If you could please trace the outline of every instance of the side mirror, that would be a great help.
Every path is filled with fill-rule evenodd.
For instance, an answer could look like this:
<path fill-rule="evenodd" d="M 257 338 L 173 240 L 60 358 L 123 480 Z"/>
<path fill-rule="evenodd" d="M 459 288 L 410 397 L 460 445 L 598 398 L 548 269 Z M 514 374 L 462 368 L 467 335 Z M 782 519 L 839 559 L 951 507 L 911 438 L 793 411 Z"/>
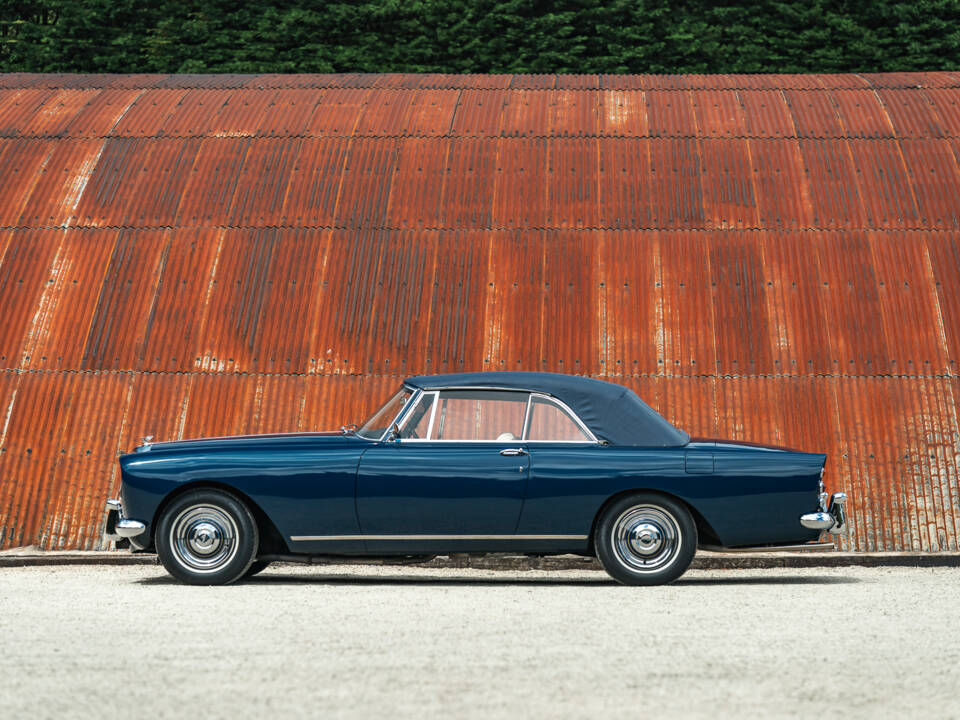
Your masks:
<path fill-rule="evenodd" d="M 391 428 L 389 435 L 389 439 L 392 441 L 399 441 L 400 437 L 400 429 L 398 424 L 394 423 Z"/>

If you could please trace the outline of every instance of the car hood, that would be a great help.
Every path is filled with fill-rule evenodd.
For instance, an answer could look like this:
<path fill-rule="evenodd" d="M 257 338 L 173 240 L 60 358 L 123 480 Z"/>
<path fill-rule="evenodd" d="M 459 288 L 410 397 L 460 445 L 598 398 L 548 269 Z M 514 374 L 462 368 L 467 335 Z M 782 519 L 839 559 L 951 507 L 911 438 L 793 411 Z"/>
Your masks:
<path fill-rule="evenodd" d="M 172 452 L 180 453 L 187 452 L 204 452 L 218 450 L 279 449 L 305 446 L 329 448 L 347 447 L 370 442 L 351 434 L 345 434 L 340 431 L 325 432 L 245 435 L 188 439 L 175 441 L 155 442 L 139 446 L 128 456 L 142 458 L 152 454 Z"/>

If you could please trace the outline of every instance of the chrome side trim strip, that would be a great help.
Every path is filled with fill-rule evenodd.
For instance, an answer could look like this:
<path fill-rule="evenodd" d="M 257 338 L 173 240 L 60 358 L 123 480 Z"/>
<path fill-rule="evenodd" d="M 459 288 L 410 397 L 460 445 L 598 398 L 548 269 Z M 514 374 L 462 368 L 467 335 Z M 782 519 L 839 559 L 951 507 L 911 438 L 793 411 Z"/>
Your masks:
<path fill-rule="evenodd" d="M 415 540 L 584 540 L 588 539 L 588 535 L 464 535 L 422 534 L 416 535 L 330 535 L 308 536 L 291 536 L 290 539 L 295 542 L 308 541 L 346 541 L 381 540 L 392 541 Z"/>
<path fill-rule="evenodd" d="M 834 542 L 810 542 L 799 544 L 734 547 L 730 548 L 721 546 L 709 545 L 700 545 L 698 549 L 709 552 L 738 554 L 739 553 L 754 553 L 796 551 L 820 551 L 836 549 Z"/>

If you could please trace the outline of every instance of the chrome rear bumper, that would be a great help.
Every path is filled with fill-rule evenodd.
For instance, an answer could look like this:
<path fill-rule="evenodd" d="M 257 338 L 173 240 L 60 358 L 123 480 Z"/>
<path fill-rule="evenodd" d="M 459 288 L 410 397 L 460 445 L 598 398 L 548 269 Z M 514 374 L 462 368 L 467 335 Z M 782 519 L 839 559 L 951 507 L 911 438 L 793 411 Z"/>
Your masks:
<path fill-rule="evenodd" d="M 145 524 L 140 521 L 124 517 L 120 499 L 109 499 L 106 504 L 107 510 L 107 517 L 104 535 L 105 539 L 115 541 L 124 538 L 136 537 L 144 532 L 146 528 Z"/>
<path fill-rule="evenodd" d="M 821 507 L 819 511 L 805 514 L 800 517 L 800 524 L 807 529 L 826 531 L 834 535 L 842 534 L 846 528 L 845 515 L 846 493 L 838 492 L 830 496 L 829 503 L 824 502 L 825 495 L 821 501 Z"/>

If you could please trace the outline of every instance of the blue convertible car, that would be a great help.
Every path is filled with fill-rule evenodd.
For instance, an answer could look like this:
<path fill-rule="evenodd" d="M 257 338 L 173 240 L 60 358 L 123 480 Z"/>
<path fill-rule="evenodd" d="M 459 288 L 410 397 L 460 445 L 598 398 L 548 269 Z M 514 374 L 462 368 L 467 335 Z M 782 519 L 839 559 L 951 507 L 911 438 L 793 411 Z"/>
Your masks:
<path fill-rule="evenodd" d="M 687 569 L 697 549 L 778 549 L 790 546 L 816 546 L 822 532 L 843 532 L 845 495 L 823 492 L 824 455 L 732 442 L 690 439 L 623 386 L 593 379 L 548 373 L 494 372 L 412 377 L 365 424 L 338 432 L 230 437 L 144 444 L 121 458 L 122 497 L 108 502 L 107 538 L 128 540 L 137 551 L 155 550 L 171 575 L 190 584 L 224 584 L 248 577 L 275 561 L 317 562 L 356 557 L 404 561 L 441 554 L 464 553 L 567 554 L 596 555 L 612 577 L 626 584 L 649 585 L 671 582 Z"/>

